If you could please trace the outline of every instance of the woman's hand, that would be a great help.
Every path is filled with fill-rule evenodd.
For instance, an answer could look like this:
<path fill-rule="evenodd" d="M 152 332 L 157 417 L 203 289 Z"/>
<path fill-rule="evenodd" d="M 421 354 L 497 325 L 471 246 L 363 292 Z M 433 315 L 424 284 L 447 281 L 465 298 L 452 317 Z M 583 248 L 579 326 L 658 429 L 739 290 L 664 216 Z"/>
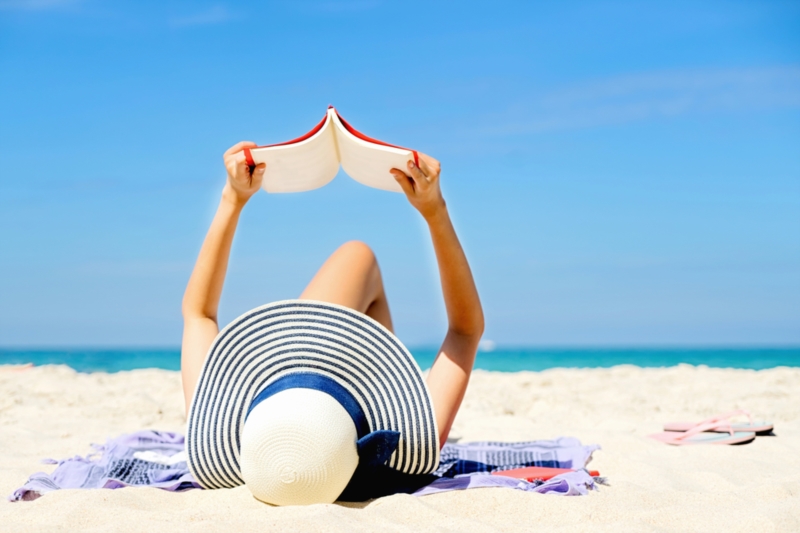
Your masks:
<path fill-rule="evenodd" d="M 261 186 L 266 166 L 264 163 L 259 164 L 251 172 L 243 152 L 244 148 L 250 148 L 257 147 L 256 143 L 247 141 L 238 143 L 226 151 L 223 157 L 227 173 L 227 183 L 222 195 L 242 207 Z"/>
<path fill-rule="evenodd" d="M 415 165 L 413 161 L 408 162 L 407 173 L 397 168 L 390 171 L 403 190 L 413 207 L 417 209 L 427 221 L 445 207 L 445 202 L 442 196 L 439 183 L 440 163 L 432 157 L 419 153 L 419 166 Z"/>

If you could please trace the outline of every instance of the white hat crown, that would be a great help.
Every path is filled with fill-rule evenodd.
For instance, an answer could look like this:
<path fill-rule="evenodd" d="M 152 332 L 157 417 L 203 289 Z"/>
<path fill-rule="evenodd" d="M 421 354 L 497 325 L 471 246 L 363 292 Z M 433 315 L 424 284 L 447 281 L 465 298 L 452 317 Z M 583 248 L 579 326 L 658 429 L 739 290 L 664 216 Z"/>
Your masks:
<path fill-rule="evenodd" d="M 303 505 L 315 503 L 332 503 L 346 487 L 358 464 L 359 458 L 356 446 L 358 435 L 351 417 L 338 401 L 325 392 L 307 388 L 294 388 L 281 391 L 258 403 L 249 413 L 243 430 L 240 460 L 242 475 L 246 485 L 257 499 L 275 505 Z"/>

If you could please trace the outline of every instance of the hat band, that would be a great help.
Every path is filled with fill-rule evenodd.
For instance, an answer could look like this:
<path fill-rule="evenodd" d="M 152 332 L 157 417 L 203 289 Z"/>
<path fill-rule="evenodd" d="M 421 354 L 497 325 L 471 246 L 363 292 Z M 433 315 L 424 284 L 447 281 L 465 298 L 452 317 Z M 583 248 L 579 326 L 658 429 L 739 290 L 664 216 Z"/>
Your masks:
<path fill-rule="evenodd" d="M 327 394 L 334 398 L 346 411 L 354 422 L 359 440 L 370 432 L 367 419 L 360 405 L 353 395 L 344 387 L 333 379 L 323 375 L 314 373 L 292 373 L 276 380 L 261 391 L 252 401 L 245 417 L 245 421 L 252 410 L 259 404 L 268 398 L 278 393 L 289 389 L 302 388 L 317 390 Z"/>

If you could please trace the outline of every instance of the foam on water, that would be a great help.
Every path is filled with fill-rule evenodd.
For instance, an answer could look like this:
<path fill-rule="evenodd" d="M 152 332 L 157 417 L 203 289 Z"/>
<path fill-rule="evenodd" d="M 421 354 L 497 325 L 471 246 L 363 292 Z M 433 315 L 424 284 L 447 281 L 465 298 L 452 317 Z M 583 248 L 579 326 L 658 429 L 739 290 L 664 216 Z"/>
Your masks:
<path fill-rule="evenodd" d="M 540 370 L 559 367 L 578 368 L 608 367 L 623 364 L 630 364 L 645 367 L 658 367 L 673 366 L 681 363 L 719 367 L 762 369 L 780 366 L 800 367 L 800 347 L 767 348 L 516 348 L 493 347 L 492 351 L 480 351 L 474 367 L 481 369 L 510 372 L 525 370 Z M 180 369 L 180 349 L 80 349 L 76 348 L 60 349 L 7 349 L 0 349 L 0 364 L 65 364 L 81 372 L 105 371 L 112 372 L 142 368 Z M 436 355 L 436 348 L 411 348 L 413 354 L 423 369 L 430 367 Z"/>

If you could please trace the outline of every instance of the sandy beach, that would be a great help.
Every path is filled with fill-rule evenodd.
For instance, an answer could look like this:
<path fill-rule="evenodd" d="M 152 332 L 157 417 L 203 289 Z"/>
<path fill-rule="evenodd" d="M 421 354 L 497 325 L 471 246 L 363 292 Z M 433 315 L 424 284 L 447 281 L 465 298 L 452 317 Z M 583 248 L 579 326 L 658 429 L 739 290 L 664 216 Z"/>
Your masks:
<path fill-rule="evenodd" d="M 503 489 L 477 489 L 420 497 L 397 495 L 361 504 L 274 508 L 253 500 L 246 488 L 211 491 L 196 490 L 175 494 L 147 487 L 116 490 L 66 490 L 50 493 L 33 502 L 0 502 L 0 523 L 4 532 L 21 531 L 288 531 L 530 531 L 545 528 L 549 531 L 800 531 L 800 369 L 781 368 L 759 371 L 682 366 L 658 370 L 624 366 L 607 369 L 558 369 L 539 372 L 503 373 L 476 371 L 451 436 L 464 441 L 492 439 L 510 441 L 573 436 L 602 446 L 591 463 L 611 484 L 587 496 L 568 498 Z M 0 365 L 0 491 L 5 498 L 34 472 L 54 468 L 40 463 L 43 458 L 62 458 L 90 453 L 90 443 L 102 443 L 111 436 L 142 429 L 185 431 L 179 373 L 159 370 L 140 370 L 110 374 L 80 374 L 63 365 L 24 369 Z M 694 420 L 741 407 L 775 423 L 775 436 L 760 437 L 748 445 L 672 447 L 645 438 L 667 421 Z"/>

